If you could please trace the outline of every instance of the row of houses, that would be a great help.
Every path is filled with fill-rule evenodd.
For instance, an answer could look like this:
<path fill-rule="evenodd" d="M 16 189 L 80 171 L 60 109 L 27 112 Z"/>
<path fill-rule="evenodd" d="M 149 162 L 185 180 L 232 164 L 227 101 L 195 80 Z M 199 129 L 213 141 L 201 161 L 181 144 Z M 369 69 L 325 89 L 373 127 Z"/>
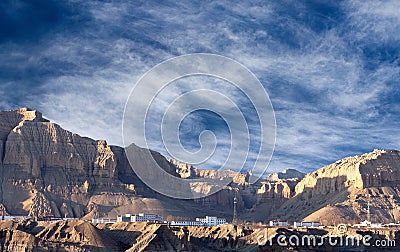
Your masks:
<path fill-rule="evenodd" d="M 163 223 L 168 224 L 172 226 L 218 226 L 227 223 L 225 218 L 219 218 L 215 216 L 207 216 L 204 218 L 196 218 L 195 221 L 174 221 L 168 222 L 164 220 L 163 216 L 155 214 L 149 213 L 140 213 L 138 214 L 128 214 L 117 216 L 117 219 L 109 219 L 105 218 L 97 219 L 92 219 L 92 223 L 96 224 L 103 223 L 129 222 L 144 222 Z"/>
<path fill-rule="evenodd" d="M 157 222 L 161 223 L 164 221 L 163 216 L 155 214 L 147 213 L 140 213 L 138 214 L 127 214 L 120 216 L 117 217 L 117 222 Z"/>
<path fill-rule="evenodd" d="M 173 221 L 169 223 L 172 226 L 217 226 L 222 225 L 227 223 L 226 220 L 226 219 L 213 216 L 207 216 L 204 218 L 196 218 L 196 220 L 194 221 Z"/>
<path fill-rule="evenodd" d="M 102 218 L 100 219 L 92 219 L 92 223 L 95 224 L 111 223 L 115 223 L 118 221 L 115 219 Z"/>
<path fill-rule="evenodd" d="M 30 219 L 38 221 L 53 221 L 62 220 L 66 221 L 71 220 L 79 220 L 79 218 L 65 218 L 50 216 L 41 217 L 23 216 L 1 216 L 0 220 L 28 220 Z"/>
<path fill-rule="evenodd" d="M 119 216 L 117 216 L 117 219 L 113 219 L 105 218 L 92 219 L 92 223 L 97 224 L 106 223 L 127 222 L 146 222 L 163 223 L 163 216 L 154 214 L 138 213 L 140 214 L 127 214 Z"/>
<path fill-rule="evenodd" d="M 1 220 L 25 220 L 32 219 L 32 217 L 30 216 L 3 216 L 5 215 L 1 216 Z"/>
<path fill-rule="evenodd" d="M 321 225 L 321 223 L 319 222 L 294 222 L 293 225 L 294 228 L 301 227 L 320 227 Z M 278 227 L 288 227 L 289 225 L 290 224 L 286 221 L 270 221 L 269 224 L 269 226 Z"/>

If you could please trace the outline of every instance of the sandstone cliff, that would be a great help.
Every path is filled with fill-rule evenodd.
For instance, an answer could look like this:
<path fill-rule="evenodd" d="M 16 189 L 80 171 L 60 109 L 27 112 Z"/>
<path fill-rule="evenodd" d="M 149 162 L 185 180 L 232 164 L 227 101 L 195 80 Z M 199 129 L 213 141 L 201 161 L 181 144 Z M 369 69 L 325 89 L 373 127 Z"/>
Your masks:
<path fill-rule="evenodd" d="M 400 151 L 390 150 L 376 150 L 359 156 L 348 157 L 331 164 L 307 175 L 296 185 L 294 195 L 284 203 L 272 216 L 278 218 L 293 220 L 304 218 L 309 221 L 316 220 L 320 221 L 326 224 L 331 224 L 345 222 L 355 223 L 367 219 L 367 205 L 369 201 L 372 214 L 371 220 L 379 222 L 393 222 L 398 221 L 400 217 L 398 203 L 400 199 L 400 173 Z"/>
<path fill-rule="evenodd" d="M 119 184 L 116 178 L 116 160 L 114 154 L 105 141 L 97 141 L 77 135 L 63 129 L 58 125 L 50 122 L 42 117 L 40 112 L 27 109 L 18 109 L 13 111 L 0 112 L 0 134 L 2 138 L 1 152 L 2 156 L 0 167 L 2 184 L 0 190 L 0 199 L 6 210 L 14 214 L 32 214 L 38 217 L 52 215 L 66 217 L 81 216 L 86 210 L 86 205 L 92 193 L 103 188 L 111 188 Z"/>
<path fill-rule="evenodd" d="M 388 174 L 395 175 L 391 178 L 399 178 L 399 170 L 396 166 L 400 161 L 400 157 L 397 151 L 391 151 L 387 152 L 382 150 L 377 150 L 360 156 L 349 157 L 338 161 L 333 164 L 324 167 L 316 171 L 306 175 L 304 179 L 296 186 L 296 194 L 300 194 L 304 192 L 309 188 L 314 188 L 310 193 L 325 194 L 337 191 L 342 191 L 348 188 L 359 189 L 371 186 L 379 186 L 390 180 Z"/>
<path fill-rule="evenodd" d="M 153 164 L 144 153 L 149 151 L 132 144 L 126 149 L 116 146 L 109 146 L 105 140 L 94 140 L 72 133 L 45 119 L 40 112 L 24 108 L 11 111 L 0 111 L 0 181 L 0 210 L 3 215 L 32 215 L 36 217 L 52 216 L 61 217 L 108 217 L 115 218 L 117 214 L 147 212 L 153 212 L 168 216 L 198 217 L 206 215 L 217 215 L 228 219 L 232 218 L 234 196 L 238 201 L 239 219 L 265 221 L 276 218 L 291 220 L 305 219 L 332 222 L 347 221 L 346 216 L 355 221 L 367 219 L 366 205 L 370 202 L 372 215 L 371 219 L 390 222 L 400 220 L 400 152 L 393 150 L 378 150 L 359 156 L 345 158 L 302 177 L 302 173 L 292 170 L 274 174 L 254 184 L 249 185 L 250 172 L 242 173 L 227 171 L 201 170 L 191 165 L 172 160 L 168 160 L 159 153 L 151 151 L 152 159 L 170 175 L 187 179 L 204 178 L 220 180 L 227 179 L 233 180 L 220 191 L 205 198 L 194 200 L 177 200 L 158 194 L 143 183 L 135 173 L 126 157 L 126 151 L 133 155 L 134 168 L 145 169 Z M 213 190 L 212 185 L 205 183 L 194 183 L 190 186 L 196 190 L 205 192 Z"/>
<path fill-rule="evenodd" d="M 278 180 L 273 182 L 269 181 L 261 182 L 261 186 L 257 191 L 259 202 L 264 202 L 274 198 L 285 198 L 287 199 L 293 197 L 295 193 L 295 187 L 299 181 L 297 180 L 299 179 L 292 179 L 288 180 Z"/>

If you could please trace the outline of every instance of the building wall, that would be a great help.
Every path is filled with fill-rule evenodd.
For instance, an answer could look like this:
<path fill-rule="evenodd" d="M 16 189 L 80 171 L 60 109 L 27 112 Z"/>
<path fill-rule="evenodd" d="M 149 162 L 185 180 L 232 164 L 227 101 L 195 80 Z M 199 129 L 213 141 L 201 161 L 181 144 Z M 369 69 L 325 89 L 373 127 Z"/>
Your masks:
<path fill-rule="evenodd" d="M 206 216 L 206 218 L 196 218 L 196 221 L 201 222 L 208 226 L 214 226 L 221 225 L 226 223 L 226 219 L 220 219 L 216 217 L 212 216 Z"/>
<path fill-rule="evenodd" d="M 288 226 L 288 222 L 278 221 L 270 221 L 270 226 Z"/>
<path fill-rule="evenodd" d="M 170 225 L 175 226 L 204 226 L 205 224 L 201 222 L 195 221 L 172 221 L 170 224 Z"/>
<path fill-rule="evenodd" d="M 294 222 L 294 227 L 317 227 L 321 226 L 321 223 L 317 222 Z"/>
<path fill-rule="evenodd" d="M 145 214 L 141 213 L 139 214 L 133 214 L 135 215 L 128 214 L 120 216 L 117 217 L 117 222 L 142 222 L 153 221 L 157 221 L 162 222 L 163 220 L 163 216 L 154 214 Z"/>

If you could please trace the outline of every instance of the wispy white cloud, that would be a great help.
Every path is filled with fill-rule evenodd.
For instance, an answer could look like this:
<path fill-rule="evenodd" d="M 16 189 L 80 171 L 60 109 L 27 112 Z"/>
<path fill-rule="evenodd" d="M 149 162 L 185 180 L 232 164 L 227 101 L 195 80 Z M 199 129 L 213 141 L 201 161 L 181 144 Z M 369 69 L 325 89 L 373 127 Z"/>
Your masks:
<path fill-rule="evenodd" d="M 389 1 L 354 1 L 346 2 L 342 5 L 347 12 L 349 17 L 348 21 L 350 21 L 349 26 L 353 26 L 352 33 L 347 35 L 353 36 L 355 40 L 364 40 L 367 42 L 376 42 L 380 44 L 393 40 L 398 40 L 400 37 L 399 31 L 400 27 L 400 15 L 398 11 L 400 4 L 397 0 L 391 0 Z"/>
<path fill-rule="evenodd" d="M 142 74 L 161 61 L 180 54 L 199 52 L 209 52 L 225 55 L 241 62 L 258 76 L 268 91 L 276 111 L 277 127 L 277 143 L 271 169 L 296 168 L 304 170 L 314 169 L 343 156 L 378 148 L 400 148 L 394 140 L 400 135 L 398 116 L 398 80 L 400 76 L 399 58 L 400 26 L 399 1 L 348 1 L 326 5 L 336 11 L 336 15 L 326 12 L 316 4 L 289 2 L 203 1 L 202 3 L 165 1 L 156 5 L 150 1 L 138 2 L 76 2 L 73 8 L 79 8 L 80 15 L 75 15 L 71 21 L 83 25 L 71 27 L 66 21 L 64 29 L 57 29 L 43 37 L 37 44 L 1 43 L 1 56 L 8 61 L 2 63 L 4 68 L 25 73 L 19 78 L 0 75 L 3 86 L 31 87 L 34 92 L 27 92 L 21 95 L 27 105 L 40 109 L 44 115 L 72 131 L 98 139 L 106 138 L 110 143 L 122 145 L 121 129 L 123 109 L 131 89 Z M 153 123 L 159 126 L 157 113 L 162 112 L 172 100 L 181 94 L 199 86 L 197 82 L 177 83 L 164 91 L 154 105 Z M 254 116 L 244 98 L 234 89 L 207 79 L 200 85 L 221 92 L 232 98 L 244 111 Z M 221 148 L 209 165 L 215 166 L 226 157 L 228 142 L 225 132 L 221 131 Z M 4 108 L 12 104 L 23 104 L 19 101 L 11 102 L 5 98 L 0 101 L 0 106 Z M 0 92 L 1 97 L 9 97 L 14 90 L 7 88 Z M 251 137 L 258 143 L 257 131 L 253 129 Z M 162 150 L 162 144 L 153 143 L 155 149 Z M 257 154 L 253 151 L 248 154 L 253 161 Z M 197 136 L 193 136 L 194 142 L 188 142 L 196 147 Z M 217 106 L 223 106 L 217 101 L 209 100 Z M 251 124 L 250 128 L 257 129 L 257 124 Z M 37 73 L 32 78 L 30 71 Z M 208 97 L 198 97 L 203 100 Z"/>

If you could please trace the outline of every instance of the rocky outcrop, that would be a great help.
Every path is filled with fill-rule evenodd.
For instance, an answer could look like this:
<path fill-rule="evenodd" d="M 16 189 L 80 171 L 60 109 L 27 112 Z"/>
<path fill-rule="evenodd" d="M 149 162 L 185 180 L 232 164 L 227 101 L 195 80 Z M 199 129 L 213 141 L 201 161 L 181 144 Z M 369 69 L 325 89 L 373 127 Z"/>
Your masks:
<path fill-rule="evenodd" d="M 251 171 L 247 171 L 243 173 L 238 172 L 231 170 L 223 170 L 225 171 L 215 170 L 199 169 L 195 166 L 185 163 L 179 161 L 174 159 L 168 160 L 176 167 L 176 171 L 181 178 L 189 179 L 200 178 L 209 178 L 218 180 L 229 179 L 235 184 L 239 185 L 243 185 L 248 184 L 252 175 Z"/>
<path fill-rule="evenodd" d="M 2 139 L 2 160 L 0 167 L 2 184 L 1 189 L 0 199 L 4 206 L 14 214 L 31 214 L 38 217 L 47 215 L 60 216 L 79 217 L 85 213 L 84 209 L 89 197 L 93 192 L 116 186 L 121 183 L 117 180 L 117 161 L 111 149 L 104 140 L 97 141 L 74 134 L 43 118 L 40 112 L 27 109 L 18 109 L 13 111 L 0 112 L 0 135 Z"/>
<path fill-rule="evenodd" d="M 5 153 L 3 161 L 4 166 L 17 166 L 19 174 L 23 174 L 32 178 L 37 178 L 44 177 L 49 173 L 53 173 L 54 171 L 61 170 L 71 177 L 79 177 L 75 175 L 83 175 L 87 177 L 111 178 L 114 177 L 116 165 L 113 153 L 105 141 L 95 141 L 88 138 L 81 137 L 63 129 L 58 125 L 48 122 L 22 121 L 9 133 L 5 146 Z"/>
<path fill-rule="evenodd" d="M 26 108 L 21 108 L 11 111 L 0 111 L 0 118 L 2 119 L 0 122 L 0 139 L 4 140 L 13 128 L 17 126 L 21 121 L 27 121 L 44 122 L 48 122 L 48 120 L 44 119 L 39 111 Z"/>
<path fill-rule="evenodd" d="M 359 165 L 359 172 L 360 172 L 364 188 L 373 187 L 389 186 L 398 185 L 400 181 L 400 151 L 395 150 L 391 150 L 383 151 L 375 150 L 374 152 L 361 156 L 362 160 Z"/>
<path fill-rule="evenodd" d="M 0 211 L 1 219 L 5 218 L 4 217 L 4 216 L 8 216 L 10 215 L 5 207 L 1 202 L 0 204 Z"/>
<path fill-rule="evenodd" d="M 281 199 L 284 198 L 288 199 L 294 196 L 295 192 L 295 187 L 299 181 L 298 179 L 292 179 L 290 180 L 283 180 L 273 181 L 275 182 L 269 181 L 261 182 L 261 186 L 257 191 L 258 201 L 259 203 L 268 201 L 268 200 L 277 198 Z"/>
<path fill-rule="evenodd" d="M 11 251 L 20 252 L 27 251 L 27 246 L 33 248 L 33 247 L 37 248 L 37 251 L 45 251 L 46 248 L 44 247 L 42 242 L 37 238 L 33 235 L 19 230 L 0 230 L 0 249 L 3 251 Z"/>
<path fill-rule="evenodd" d="M 28 120 L 38 122 L 46 122 L 49 120 L 44 119 L 39 111 L 33 110 L 26 108 L 22 108 L 12 111 L 0 111 L 0 152 L 1 158 L 0 162 L 2 163 L 4 158 L 5 152 L 5 145 L 8 136 L 12 129 L 16 127 L 20 122 Z"/>
<path fill-rule="evenodd" d="M 29 215 L 32 216 L 39 217 L 54 216 L 54 211 L 53 211 L 51 202 L 49 201 L 43 193 L 39 192 L 37 192 L 33 198 L 30 206 Z M 59 216 L 59 212 L 57 215 Z"/>
<path fill-rule="evenodd" d="M 192 165 L 185 163 L 179 161 L 174 159 L 169 159 L 170 162 L 176 167 L 176 171 L 182 179 L 183 178 L 198 178 L 199 176 L 199 169 L 196 167 Z"/>
<path fill-rule="evenodd" d="M 318 195 L 341 191 L 351 188 L 356 190 L 369 187 L 389 185 L 393 182 L 397 182 L 400 181 L 400 169 L 399 165 L 400 161 L 400 152 L 396 151 L 374 150 L 375 151 L 359 156 L 347 157 L 332 164 L 324 167 L 316 171 L 306 175 L 296 187 L 296 194 L 299 195 L 308 191 L 312 194 Z"/>
<path fill-rule="evenodd" d="M 369 200 L 371 209 L 373 209 L 377 221 L 382 222 L 397 222 L 400 218 L 400 213 L 396 202 L 400 199 L 399 173 L 400 169 L 400 160 L 399 151 L 389 150 L 376 150 L 359 156 L 348 157 L 331 164 L 307 175 L 296 185 L 294 195 L 288 199 L 274 212 L 278 213 L 271 218 L 280 218 L 292 220 L 297 220 L 305 218 L 308 220 L 317 220 L 326 223 L 356 222 L 367 219 L 367 203 Z"/>
<path fill-rule="evenodd" d="M 50 224 L 44 227 L 44 229 L 37 234 L 36 237 L 44 241 L 62 244 L 75 244 L 84 247 L 96 249 L 96 248 L 101 249 L 105 252 L 107 248 L 109 251 L 118 251 L 120 244 L 106 234 L 94 226 L 90 223 L 85 221 L 66 221 L 64 222 L 58 222 Z M 88 249 L 88 251 L 92 251 L 92 249 Z"/>
<path fill-rule="evenodd" d="M 256 240 L 253 236 L 254 230 L 248 227 L 228 225 L 224 225 L 216 227 L 171 227 L 164 225 L 137 223 L 117 223 L 110 225 L 99 224 L 98 227 L 118 241 L 130 247 L 127 251 L 239 251 L 257 251 Z"/>
<path fill-rule="evenodd" d="M 300 180 L 304 178 L 305 174 L 306 173 L 303 173 L 294 169 L 285 169 L 284 171 L 270 174 L 266 177 L 266 180 L 271 181 L 277 181 L 283 179 L 298 179 Z"/>

